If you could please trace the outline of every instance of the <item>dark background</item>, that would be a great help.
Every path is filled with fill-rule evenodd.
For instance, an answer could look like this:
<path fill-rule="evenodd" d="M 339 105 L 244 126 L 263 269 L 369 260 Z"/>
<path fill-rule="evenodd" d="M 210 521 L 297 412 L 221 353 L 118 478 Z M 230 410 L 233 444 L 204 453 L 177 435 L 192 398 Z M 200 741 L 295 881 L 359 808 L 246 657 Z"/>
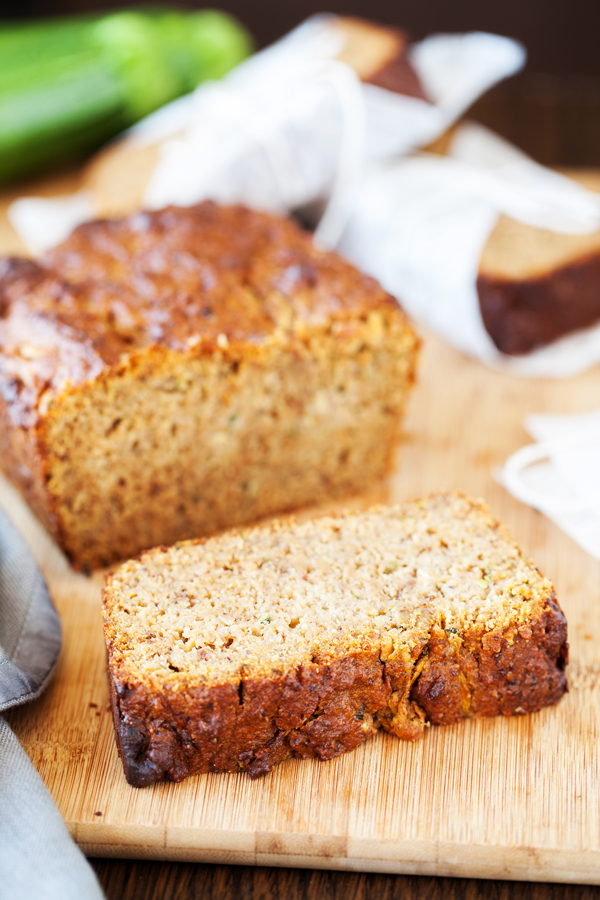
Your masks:
<path fill-rule="evenodd" d="M 427 0 L 392 2 L 385 0 L 278 0 L 216 0 L 205 5 L 224 9 L 236 15 L 254 34 L 258 46 L 264 46 L 282 35 L 312 13 L 325 10 L 342 14 L 356 15 L 404 28 L 415 40 L 437 31 L 487 30 L 519 39 L 528 49 L 528 61 L 525 71 L 493 89 L 480 100 L 470 112 L 471 116 L 511 140 L 543 164 L 557 166 L 600 166 L 600 0 Z M 0 18 L 19 18 L 117 8 L 136 3 L 111 0 L 0 0 Z M 174 5 L 194 7 L 206 4 L 185 1 Z"/>
<path fill-rule="evenodd" d="M 530 54 L 529 68 L 530 72 L 569 75 L 600 75 L 600 0 L 475 0 L 414 0 L 395 2 L 388 0 L 286 0 L 226 0 L 207 3 L 182 2 L 175 5 L 195 7 L 207 5 L 227 10 L 241 19 L 255 35 L 260 46 L 271 42 L 312 13 L 326 10 L 336 13 L 361 16 L 405 28 L 416 40 L 434 31 L 488 30 L 517 38 L 525 44 Z M 0 9 L 4 17 L 44 16 L 59 13 L 113 8 L 136 4 L 107 0 L 1 0 Z"/>

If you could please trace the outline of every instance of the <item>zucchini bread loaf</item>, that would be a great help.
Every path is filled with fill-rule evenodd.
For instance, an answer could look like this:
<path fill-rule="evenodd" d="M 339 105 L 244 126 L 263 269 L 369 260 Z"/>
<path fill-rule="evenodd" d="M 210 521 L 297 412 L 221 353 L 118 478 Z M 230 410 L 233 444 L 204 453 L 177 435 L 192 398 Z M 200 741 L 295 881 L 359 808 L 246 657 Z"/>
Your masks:
<path fill-rule="evenodd" d="M 427 723 L 450 724 L 464 717 L 525 714 L 557 702 L 566 690 L 567 626 L 551 585 L 523 555 L 502 526 L 490 516 L 485 506 L 459 495 L 440 494 L 401 506 L 322 518 L 302 523 L 284 522 L 147 552 L 109 577 L 104 592 L 105 631 L 116 737 L 127 780 L 136 787 L 164 778 L 178 781 L 193 773 L 245 770 L 256 777 L 289 756 L 330 758 L 351 749 L 374 734 L 380 725 L 402 739 L 418 739 Z"/>
<path fill-rule="evenodd" d="M 11 258 L 0 263 L 0 460 L 77 568 L 93 568 L 134 555 L 144 548 L 213 532 L 217 529 L 362 489 L 370 480 L 383 478 L 392 466 L 404 406 L 414 375 L 418 341 L 397 303 L 373 281 L 333 254 L 321 251 L 293 222 L 240 207 L 219 207 L 209 201 L 195 207 L 138 213 L 127 219 L 87 223 L 39 262 Z"/>

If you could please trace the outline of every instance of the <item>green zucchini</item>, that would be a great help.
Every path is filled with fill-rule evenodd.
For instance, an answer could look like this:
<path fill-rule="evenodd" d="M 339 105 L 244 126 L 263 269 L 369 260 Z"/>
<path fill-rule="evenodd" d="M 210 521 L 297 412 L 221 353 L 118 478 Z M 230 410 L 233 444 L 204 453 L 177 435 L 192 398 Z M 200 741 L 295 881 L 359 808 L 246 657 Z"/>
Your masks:
<path fill-rule="evenodd" d="M 245 29 L 225 13 L 209 10 L 189 12 L 155 9 L 137 10 L 28 23 L 11 23 L 0 26 L 0 183 L 5 183 L 79 159 L 163 104 L 187 92 L 204 80 L 219 78 L 248 55 L 252 44 Z"/>

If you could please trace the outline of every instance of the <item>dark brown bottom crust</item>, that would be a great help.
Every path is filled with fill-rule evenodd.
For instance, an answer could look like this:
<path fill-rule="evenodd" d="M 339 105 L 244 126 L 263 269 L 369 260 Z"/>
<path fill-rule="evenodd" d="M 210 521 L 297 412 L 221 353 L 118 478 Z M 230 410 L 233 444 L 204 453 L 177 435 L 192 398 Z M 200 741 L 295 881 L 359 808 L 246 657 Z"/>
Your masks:
<path fill-rule="evenodd" d="M 427 95 L 416 71 L 411 64 L 406 47 L 390 60 L 382 67 L 366 79 L 366 83 L 400 94 L 416 98 L 428 103 L 432 102 Z"/>
<path fill-rule="evenodd" d="M 464 717 L 526 714 L 556 703 L 568 689 L 564 672 L 568 656 L 566 621 L 554 598 L 549 598 L 541 617 L 523 628 L 462 636 L 438 623 L 432 629 L 427 644 L 412 654 L 385 660 L 367 652 L 324 663 L 317 659 L 272 681 L 259 680 L 181 691 L 167 684 L 161 697 L 150 693 L 141 685 L 129 685 L 110 674 L 111 695 L 117 742 L 128 783 L 141 788 L 162 779 L 180 781 L 189 775 L 219 771 L 247 771 L 253 778 L 265 774 L 288 756 L 329 759 L 350 750 L 373 735 L 380 725 L 403 739 L 415 740 L 423 733 L 425 722 L 451 725 Z"/>
<path fill-rule="evenodd" d="M 589 258 L 563 267 L 543 277 L 521 281 L 511 281 L 480 275 L 477 282 L 480 307 L 485 328 L 500 352 L 511 355 L 521 355 L 548 344 L 572 332 L 589 327 L 600 321 L 600 253 Z"/>

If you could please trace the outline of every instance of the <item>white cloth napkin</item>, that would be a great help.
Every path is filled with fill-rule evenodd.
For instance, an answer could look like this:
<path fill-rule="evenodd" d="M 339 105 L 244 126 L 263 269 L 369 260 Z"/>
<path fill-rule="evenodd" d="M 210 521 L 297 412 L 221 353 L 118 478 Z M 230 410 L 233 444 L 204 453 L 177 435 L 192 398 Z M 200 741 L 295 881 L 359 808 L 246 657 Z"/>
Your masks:
<path fill-rule="evenodd" d="M 362 83 L 351 68 L 333 58 L 340 49 L 341 35 L 335 29 L 335 16 L 314 16 L 281 41 L 242 64 L 219 83 L 201 86 L 191 98 L 189 108 L 178 107 L 184 134 L 169 141 L 148 185 L 144 202 L 154 209 L 173 202 L 186 205 L 208 197 L 224 202 L 240 202 L 274 212 L 284 212 L 327 200 L 327 209 L 317 228 L 317 239 L 331 248 L 337 244 L 353 198 L 352 192 L 368 162 L 404 154 L 437 138 L 489 85 L 521 68 L 525 58 L 523 48 L 506 38 L 482 33 L 433 36 L 412 48 L 412 62 L 432 102 L 426 102 Z M 146 140 L 154 136 L 150 121 L 135 134 Z"/>
<path fill-rule="evenodd" d="M 590 233 L 600 228 L 600 197 L 542 166 L 482 126 L 467 123 L 459 127 L 446 157 L 418 155 L 374 167 L 363 180 L 339 248 L 344 255 L 378 279 L 388 291 L 398 297 L 412 317 L 464 352 L 512 374 L 541 377 L 568 377 L 600 362 L 600 326 L 569 336 L 524 357 L 511 357 L 499 352 L 485 329 L 480 312 L 476 283 L 481 253 L 501 213 L 530 225 L 565 233 Z"/>
<path fill-rule="evenodd" d="M 189 205 L 207 198 L 226 203 L 241 202 L 258 209 L 281 212 L 312 207 L 319 242 L 334 248 L 350 213 L 355 191 L 367 164 L 409 152 L 434 140 L 495 82 L 516 72 L 524 64 L 525 52 L 516 41 L 485 33 L 433 36 L 412 47 L 412 62 L 432 103 L 361 83 L 352 68 L 335 59 L 344 42 L 333 15 L 314 16 L 281 40 L 239 65 L 221 81 L 201 85 L 194 93 L 165 106 L 129 131 L 129 138 L 139 146 L 166 139 L 160 159 L 150 179 L 143 203 L 151 209 L 171 204 Z M 83 196 L 72 202 L 21 198 L 8 210 L 12 223 L 31 250 L 38 254 L 62 240 L 67 231 L 90 216 Z"/>
<path fill-rule="evenodd" d="M 530 415 L 524 424 L 537 443 L 523 447 L 511 456 L 498 476 L 502 484 L 518 499 L 540 510 L 594 558 L 600 559 L 600 409 L 581 414 L 559 415 Z"/>

